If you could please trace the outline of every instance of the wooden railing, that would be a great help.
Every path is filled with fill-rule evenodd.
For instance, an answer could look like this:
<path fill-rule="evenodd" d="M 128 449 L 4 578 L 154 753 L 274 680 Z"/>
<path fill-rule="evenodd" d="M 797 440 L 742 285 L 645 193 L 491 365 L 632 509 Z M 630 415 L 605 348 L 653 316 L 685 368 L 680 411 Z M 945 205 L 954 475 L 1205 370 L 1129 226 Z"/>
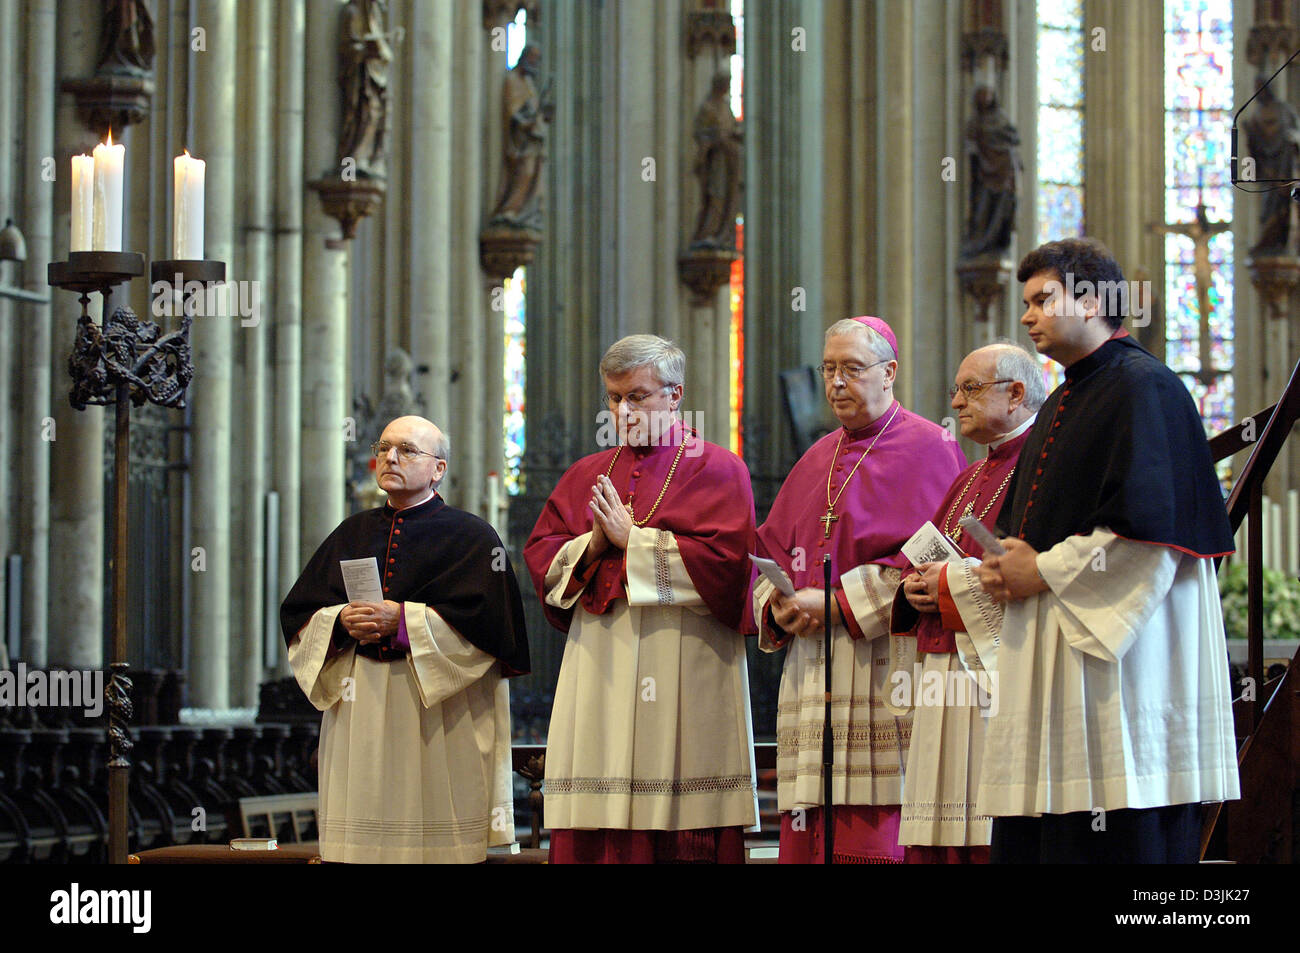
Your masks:
<path fill-rule="evenodd" d="M 1281 677 L 1265 683 L 1264 668 L 1263 563 L 1263 485 L 1300 415 L 1300 363 L 1296 365 L 1279 402 L 1210 440 L 1211 454 L 1216 463 L 1253 445 L 1251 453 L 1236 479 L 1226 504 L 1233 533 L 1246 523 L 1247 609 L 1248 652 L 1243 695 L 1234 702 L 1242 799 L 1228 806 L 1226 838 L 1221 832 L 1225 806 L 1217 805 L 1208 812 L 1202 838 L 1202 858 L 1217 835 L 1228 858 L 1239 862 L 1290 861 L 1292 851 L 1293 793 L 1296 789 L 1296 763 L 1300 753 L 1300 704 L 1297 700 L 1300 654 Z"/>

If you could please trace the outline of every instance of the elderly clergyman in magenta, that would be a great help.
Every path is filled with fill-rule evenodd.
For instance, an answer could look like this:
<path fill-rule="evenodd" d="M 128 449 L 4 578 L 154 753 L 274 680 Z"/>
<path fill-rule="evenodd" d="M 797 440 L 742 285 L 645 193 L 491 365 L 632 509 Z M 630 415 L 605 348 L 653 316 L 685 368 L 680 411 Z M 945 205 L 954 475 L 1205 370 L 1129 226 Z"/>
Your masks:
<path fill-rule="evenodd" d="M 898 367 L 896 337 L 887 323 L 874 316 L 837 321 L 827 330 L 821 369 L 829 402 L 841 426 L 814 444 L 792 469 L 758 533 L 758 554 L 776 560 L 792 579 L 796 594 L 785 598 L 763 577 L 753 589 L 754 611 L 760 630 L 760 649 L 771 652 L 788 646 L 779 693 L 777 727 L 778 806 L 781 812 L 780 861 L 786 863 L 822 862 L 822 743 L 824 716 L 823 617 L 824 609 L 822 554 L 832 556 L 832 731 L 833 737 L 834 861 L 852 863 L 902 862 L 898 839 L 902 773 L 910 731 L 910 715 L 896 716 L 885 707 L 890 654 L 890 610 L 906 559 L 899 550 L 932 513 L 966 460 L 946 430 L 903 408 L 892 395 Z"/>

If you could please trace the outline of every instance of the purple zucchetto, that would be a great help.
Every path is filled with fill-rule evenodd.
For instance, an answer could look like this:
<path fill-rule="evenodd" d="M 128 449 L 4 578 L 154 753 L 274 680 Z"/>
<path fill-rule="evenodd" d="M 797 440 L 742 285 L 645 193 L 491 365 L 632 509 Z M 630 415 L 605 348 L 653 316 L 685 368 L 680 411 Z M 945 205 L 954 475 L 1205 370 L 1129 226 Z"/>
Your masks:
<path fill-rule="evenodd" d="M 887 341 L 893 350 L 896 358 L 898 357 L 898 349 L 896 337 L 892 329 L 883 319 L 872 316 L 854 316 L 852 320 L 862 323 L 878 333 Z"/>

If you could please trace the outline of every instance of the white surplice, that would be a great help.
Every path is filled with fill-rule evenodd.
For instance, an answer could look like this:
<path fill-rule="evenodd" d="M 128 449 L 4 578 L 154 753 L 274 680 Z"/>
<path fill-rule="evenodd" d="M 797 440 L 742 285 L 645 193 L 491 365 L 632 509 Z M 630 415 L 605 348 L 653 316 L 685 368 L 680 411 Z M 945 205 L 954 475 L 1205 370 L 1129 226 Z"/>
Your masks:
<path fill-rule="evenodd" d="M 911 731 L 911 713 L 897 715 L 887 707 L 891 668 L 910 668 L 916 640 L 889 638 L 891 605 L 900 580 L 900 570 L 868 563 L 842 574 L 840 582 L 863 638 L 853 639 L 845 625 L 832 626 L 832 793 L 835 804 L 884 806 L 900 804 L 902 772 Z M 778 806 L 781 812 L 818 807 L 822 804 L 822 743 L 825 714 L 824 632 L 812 637 L 796 637 L 789 640 L 778 694 L 777 735 Z M 761 575 L 753 590 L 755 620 L 760 620 L 760 649 L 771 653 L 780 649 L 762 621 L 764 609 L 775 588 Z M 910 642 L 911 656 L 890 655 L 907 649 Z"/>
<path fill-rule="evenodd" d="M 1104 527 L 1087 534 L 1072 536 L 1037 556 L 1037 568 L 1050 589 L 1007 605 L 997 653 L 997 711 L 988 722 L 977 806 L 980 814 L 1018 816 L 1159 806 L 1235 799 L 1240 797 L 1226 645 L 1213 563 L 1164 546 L 1121 539 Z"/>
<path fill-rule="evenodd" d="M 565 595 L 591 533 L 572 539 L 554 556 L 545 578 L 547 604 L 575 611 L 565 647 L 548 734 L 544 795 L 547 826 L 554 829 L 680 830 L 757 825 L 756 784 L 744 637 L 713 618 L 690 579 L 672 532 L 632 526 L 626 551 L 627 599 L 616 600 L 607 614 L 593 615 L 579 603 L 581 590 Z"/>
<path fill-rule="evenodd" d="M 976 805 L 986 723 L 996 688 L 996 675 L 993 670 L 1003 608 L 984 593 L 972 570 L 980 561 L 969 557 L 963 562 L 952 562 L 943 567 L 951 595 L 966 629 L 954 631 L 957 652 L 924 654 L 919 670 L 905 684 L 913 706 L 913 742 L 909 748 L 899 836 L 900 844 L 961 847 L 989 845 L 991 834 L 991 817 L 977 813 Z"/>
<path fill-rule="evenodd" d="M 404 602 L 404 617 L 411 650 L 407 657 L 386 663 L 357 655 L 354 644 L 335 656 L 327 657 L 335 619 L 344 605 L 319 609 L 290 646 L 289 657 L 295 676 L 314 706 L 323 712 L 319 751 L 320 802 L 317 819 L 323 860 L 360 863 L 475 863 L 485 860 L 487 847 L 514 842 L 509 694 L 498 660 L 468 642 L 432 609 L 419 603 Z"/>

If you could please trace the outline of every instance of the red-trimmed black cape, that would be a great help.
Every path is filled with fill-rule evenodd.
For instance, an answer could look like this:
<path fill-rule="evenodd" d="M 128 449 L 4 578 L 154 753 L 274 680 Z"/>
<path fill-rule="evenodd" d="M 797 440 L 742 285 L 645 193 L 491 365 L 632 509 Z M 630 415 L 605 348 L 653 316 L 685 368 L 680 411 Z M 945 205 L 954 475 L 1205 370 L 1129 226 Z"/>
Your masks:
<path fill-rule="evenodd" d="M 524 614 L 518 583 L 502 543 L 491 525 L 475 515 L 450 507 L 437 494 L 427 502 L 398 511 L 388 505 L 358 513 L 344 520 L 318 548 L 281 606 L 281 628 L 288 643 L 320 608 L 348 602 L 339 561 L 374 556 L 378 562 L 386 599 L 424 603 L 437 611 L 444 621 L 472 644 L 502 661 L 504 676 L 524 675 L 531 671 Z"/>
<path fill-rule="evenodd" d="M 1174 372 L 1125 334 L 1107 341 L 1093 353 L 1067 367 L 1064 382 L 1048 397 L 1024 446 L 996 526 L 1003 534 L 1022 538 L 1041 553 L 1070 536 L 1105 527 L 1123 538 L 1168 546 L 1201 557 L 1225 555 L 1235 550 L 1223 496 L 1215 473 L 1202 420 L 1186 387 Z"/>

